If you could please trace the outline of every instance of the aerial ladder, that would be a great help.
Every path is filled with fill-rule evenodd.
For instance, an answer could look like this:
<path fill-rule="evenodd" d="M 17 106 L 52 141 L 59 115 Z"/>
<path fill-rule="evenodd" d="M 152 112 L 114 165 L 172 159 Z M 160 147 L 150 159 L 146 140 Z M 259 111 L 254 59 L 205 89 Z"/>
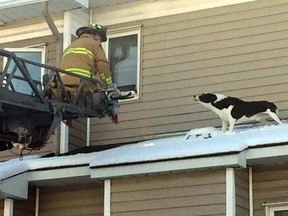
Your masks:
<path fill-rule="evenodd" d="M 2 70 L 0 68 L 0 151 L 8 150 L 20 144 L 24 149 L 31 150 L 38 150 L 42 148 L 48 140 L 61 121 L 70 121 L 81 117 L 98 118 L 109 117 L 114 123 L 118 123 L 117 117 L 119 106 L 118 101 L 121 97 L 118 88 L 114 87 L 110 88 L 98 78 L 89 78 L 78 75 L 50 66 L 19 57 L 12 52 L 0 49 L 0 58 L 5 59 L 5 65 Z M 65 87 L 61 79 L 61 74 L 65 74 L 77 77 L 81 79 L 78 89 L 70 89 Z M 34 71 L 28 71 L 30 67 L 40 68 L 42 72 L 41 79 L 34 79 Z M 97 86 L 97 93 L 85 90 L 90 84 Z"/>

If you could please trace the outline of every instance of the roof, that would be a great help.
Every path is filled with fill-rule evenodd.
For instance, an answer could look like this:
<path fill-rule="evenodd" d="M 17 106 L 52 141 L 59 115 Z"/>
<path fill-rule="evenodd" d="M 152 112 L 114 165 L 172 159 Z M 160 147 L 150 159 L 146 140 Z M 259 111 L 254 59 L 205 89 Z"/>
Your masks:
<path fill-rule="evenodd" d="M 96 152 L 90 153 L 82 153 L 74 155 L 66 155 L 50 157 L 28 156 L 21 161 L 18 158 L 0 163 L 0 198 L 1 192 L 11 196 L 20 191 L 19 187 L 23 187 L 30 182 L 44 183 L 53 180 L 86 177 L 90 179 L 105 179 L 120 176 L 134 175 L 198 169 L 206 169 L 224 167 L 246 167 L 247 164 L 252 165 L 258 161 L 269 163 L 288 163 L 288 150 L 287 146 L 288 136 L 288 123 L 283 125 L 265 126 L 232 132 L 222 133 L 218 129 L 212 128 L 193 129 L 184 136 L 177 136 L 166 138 L 145 141 Z M 27 182 L 25 184 L 14 181 L 15 185 L 11 187 L 11 179 Z M 17 195 L 23 198 L 25 195 Z"/>

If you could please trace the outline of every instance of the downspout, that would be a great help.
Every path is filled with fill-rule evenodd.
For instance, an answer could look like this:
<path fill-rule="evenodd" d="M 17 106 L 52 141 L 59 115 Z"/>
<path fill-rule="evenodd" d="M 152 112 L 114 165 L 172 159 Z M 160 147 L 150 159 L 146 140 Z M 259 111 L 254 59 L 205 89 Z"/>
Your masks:
<path fill-rule="evenodd" d="M 63 47 L 62 43 L 63 43 L 62 37 L 63 37 L 59 32 L 54 22 L 49 13 L 48 8 L 48 1 L 47 1 L 43 3 L 43 5 L 42 14 L 46 21 L 55 39 L 56 43 L 56 67 L 59 67 L 60 63 L 60 60 L 62 56 L 63 51 Z"/>
<path fill-rule="evenodd" d="M 90 139 L 91 125 L 91 119 L 89 118 L 87 118 L 86 127 L 86 146 L 90 146 Z"/>
<path fill-rule="evenodd" d="M 48 8 L 48 1 L 47 1 L 43 3 L 43 5 L 42 14 L 52 33 L 56 42 L 56 59 L 55 66 L 58 67 L 60 66 L 60 61 L 62 57 L 63 51 L 63 35 L 60 34 L 52 18 L 49 13 Z M 60 139 L 60 147 L 58 144 L 55 150 L 57 152 L 63 151 L 63 147 L 66 151 L 67 147 L 68 149 L 67 144 L 68 140 L 63 142 L 61 142 L 62 140 L 59 138 L 64 137 L 67 137 L 68 135 L 68 134 L 67 130 L 63 131 L 62 132 L 60 128 L 58 128 L 59 139 Z M 61 125 L 63 124 L 62 122 Z"/>
<path fill-rule="evenodd" d="M 39 216 L 39 212 L 40 200 L 40 189 L 38 188 L 36 188 L 35 204 L 35 216 Z"/>
<path fill-rule="evenodd" d="M 91 119 L 89 118 L 87 118 L 86 129 L 86 146 L 90 146 L 91 130 Z M 93 9 L 90 9 L 89 12 L 89 24 L 92 24 L 93 22 Z"/>

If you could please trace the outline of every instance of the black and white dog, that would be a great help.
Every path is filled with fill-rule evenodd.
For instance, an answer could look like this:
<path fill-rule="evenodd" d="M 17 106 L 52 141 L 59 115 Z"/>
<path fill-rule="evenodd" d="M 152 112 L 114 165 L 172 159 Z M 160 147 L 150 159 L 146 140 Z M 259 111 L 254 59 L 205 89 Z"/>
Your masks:
<path fill-rule="evenodd" d="M 268 123 L 267 118 L 270 117 L 278 123 L 282 124 L 281 120 L 277 117 L 277 108 L 275 104 L 267 101 L 255 101 L 247 102 L 235 97 L 231 97 L 219 94 L 211 93 L 202 93 L 204 94 L 194 96 L 195 101 L 199 102 L 201 104 L 210 109 L 217 114 L 218 114 L 222 121 L 222 132 L 226 131 L 229 124 L 229 132 L 233 131 L 235 123 L 238 122 L 250 120 L 255 120 L 266 124 Z"/>

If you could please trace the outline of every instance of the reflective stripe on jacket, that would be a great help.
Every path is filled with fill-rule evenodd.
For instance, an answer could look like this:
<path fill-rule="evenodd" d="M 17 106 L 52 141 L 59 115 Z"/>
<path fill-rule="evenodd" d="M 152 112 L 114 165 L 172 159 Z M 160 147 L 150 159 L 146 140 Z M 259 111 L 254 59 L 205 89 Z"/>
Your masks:
<path fill-rule="evenodd" d="M 93 36 L 89 34 L 84 34 L 76 40 L 64 51 L 61 62 L 60 68 L 67 71 L 87 77 L 93 77 L 97 74 L 102 77 L 100 78 L 108 84 L 112 83 L 111 73 L 107 59 L 105 53 L 103 49 L 98 41 L 94 40 Z M 61 76 L 64 85 L 79 85 L 80 81 L 80 78 L 70 76 L 63 73 Z"/>
<path fill-rule="evenodd" d="M 96 58 L 95 57 L 93 53 L 89 50 L 85 48 L 69 48 L 67 49 L 66 49 L 63 55 L 65 56 L 65 55 L 73 53 L 75 54 L 79 54 L 88 55 L 92 60 Z"/>
<path fill-rule="evenodd" d="M 82 69 L 76 68 L 68 68 L 64 70 L 70 72 L 71 72 L 75 74 L 87 77 L 91 77 L 91 75 L 90 71 Z M 61 76 L 62 77 L 66 75 L 65 73 L 62 73 Z"/>

